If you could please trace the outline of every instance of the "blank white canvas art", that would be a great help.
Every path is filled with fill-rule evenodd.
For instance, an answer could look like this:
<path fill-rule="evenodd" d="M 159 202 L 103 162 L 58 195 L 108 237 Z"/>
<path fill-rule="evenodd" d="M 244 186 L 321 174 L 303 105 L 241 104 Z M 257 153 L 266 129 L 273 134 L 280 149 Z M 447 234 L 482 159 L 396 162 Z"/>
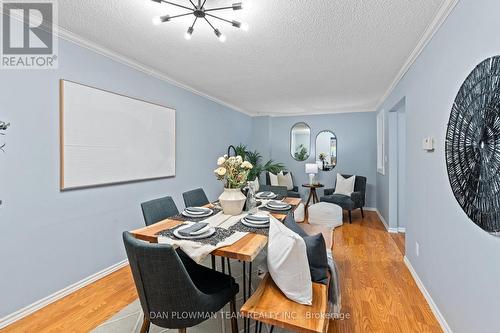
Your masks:
<path fill-rule="evenodd" d="M 61 79 L 60 103 L 61 121 L 61 189 L 67 189 L 142 180 L 175 176 L 175 110 L 170 108 L 121 95 Z"/>

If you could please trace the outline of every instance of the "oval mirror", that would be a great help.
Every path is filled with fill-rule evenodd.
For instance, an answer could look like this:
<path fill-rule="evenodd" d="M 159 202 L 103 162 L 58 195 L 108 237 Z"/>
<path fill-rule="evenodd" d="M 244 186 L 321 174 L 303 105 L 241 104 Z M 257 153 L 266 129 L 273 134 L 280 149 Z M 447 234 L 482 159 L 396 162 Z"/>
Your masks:
<path fill-rule="evenodd" d="M 315 148 L 316 154 L 316 162 L 318 165 L 319 170 L 327 171 L 331 171 L 336 166 L 337 162 L 337 139 L 335 134 L 330 131 L 326 130 L 319 133 L 316 138 Z"/>
<path fill-rule="evenodd" d="M 303 161 L 307 160 L 310 155 L 311 146 L 310 131 L 310 127 L 306 123 L 300 122 L 294 125 L 291 130 L 290 145 L 290 151 L 291 155 L 295 160 L 299 161 Z"/>

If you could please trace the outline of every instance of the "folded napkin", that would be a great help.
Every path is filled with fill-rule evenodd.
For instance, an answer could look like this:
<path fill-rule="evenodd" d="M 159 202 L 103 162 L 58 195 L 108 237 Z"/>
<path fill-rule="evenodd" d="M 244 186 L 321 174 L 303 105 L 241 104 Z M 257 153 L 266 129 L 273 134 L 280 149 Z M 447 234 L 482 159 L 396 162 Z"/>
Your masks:
<path fill-rule="evenodd" d="M 208 208 L 198 207 L 187 207 L 185 210 L 186 212 L 191 213 L 205 213 L 209 211 L 209 209 Z"/>
<path fill-rule="evenodd" d="M 269 221 L 269 216 L 258 215 L 254 215 L 250 214 L 246 216 L 245 219 L 250 222 L 255 221 L 260 222 Z"/>
<path fill-rule="evenodd" d="M 182 229 L 181 229 L 177 232 L 181 235 L 186 237 L 193 236 L 197 234 L 197 232 L 206 227 L 210 224 L 202 222 L 201 222 L 197 223 L 195 223 L 189 227 Z"/>

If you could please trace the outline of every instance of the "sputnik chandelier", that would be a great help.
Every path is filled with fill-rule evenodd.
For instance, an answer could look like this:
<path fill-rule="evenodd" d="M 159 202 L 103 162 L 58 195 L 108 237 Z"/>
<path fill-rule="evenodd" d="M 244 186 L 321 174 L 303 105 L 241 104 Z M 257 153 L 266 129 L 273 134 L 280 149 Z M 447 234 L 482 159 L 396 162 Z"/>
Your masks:
<path fill-rule="evenodd" d="M 199 19 L 205 20 L 213 30 L 219 41 L 224 42 L 226 41 L 226 36 L 212 24 L 209 18 L 211 18 L 231 24 L 233 27 L 240 28 L 246 32 L 248 29 L 248 24 L 233 20 L 229 20 L 213 14 L 212 12 L 232 9 L 233 10 L 239 10 L 243 9 L 243 2 L 234 3 L 230 6 L 211 8 L 205 8 L 206 0 L 198 0 L 197 4 L 193 3 L 197 0 L 189 0 L 191 7 L 182 5 L 168 1 L 162 0 L 151 0 L 158 3 L 163 3 L 188 10 L 190 12 L 172 16 L 168 15 L 158 16 L 153 18 L 153 24 L 158 25 L 164 22 L 168 22 L 175 18 L 191 15 L 194 15 L 194 21 L 185 34 L 185 39 L 190 40 L 194 31 L 194 27 L 198 20 Z M 245 2 L 245 8 L 247 7 Z"/>

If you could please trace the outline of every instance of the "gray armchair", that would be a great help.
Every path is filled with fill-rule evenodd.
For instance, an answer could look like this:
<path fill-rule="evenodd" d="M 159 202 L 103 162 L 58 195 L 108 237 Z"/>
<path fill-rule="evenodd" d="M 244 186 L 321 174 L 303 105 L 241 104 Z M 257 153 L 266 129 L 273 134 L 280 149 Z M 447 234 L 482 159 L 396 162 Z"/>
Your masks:
<path fill-rule="evenodd" d="M 213 315 L 229 302 L 231 306 L 231 325 L 233 333 L 238 332 L 236 317 L 235 297 L 239 290 L 238 285 L 232 277 L 197 264 L 188 257 L 181 258 L 171 245 L 163 244 L 153 244 L 135 239 L 129 232 L 123 232 L 123 238 L 124 244 L 141 305 L 144 313 L 144 321 L 140 333 L 148 332 L 151 323 L 164 328 L 179 329 L 179 332 L 186 332 L 186 328 L 194 326 L 204 321 Z"/>
<path fill-rule="evenodd" d="M 366 177 L 356 175 L 354 187 L 354 192 L 349 196 L 344 195 L 340 194 L 335 194 L 335 188 L 329 189 L 324 189 L 324 195 L 320 199 L 321 202 L 327 202 L 335 204 L 339 206 L 343 209 L 348 211 L 349 215 L 349 222 L 352 223 L 352 219 L 351 214 L 352 210 L 358 209 L 358 207 L 361 211 L 362 218 L 364 218 L 363 208 L 365 204 L 365 198 L 367 179 Z M 341 175 L 345 178 L 349 178 L 353 175 Z"/>
<path fill-rule="evenodd" d="M 300 198 L 299 187 L 294 184 L 293 188 L 291 190 L 287 190 L 287 195 L 285 196 L 289 197 Z M 269 172 L 266 172 L 266 185 L 267 185 L 271 186 L 270 175 L 269 177 Z M 286 174 L 289 173 L 285 171 L 282 173 Z M 292 179 L 294 178 L 290 171 L 291 176 L 292 175 Z"/>

